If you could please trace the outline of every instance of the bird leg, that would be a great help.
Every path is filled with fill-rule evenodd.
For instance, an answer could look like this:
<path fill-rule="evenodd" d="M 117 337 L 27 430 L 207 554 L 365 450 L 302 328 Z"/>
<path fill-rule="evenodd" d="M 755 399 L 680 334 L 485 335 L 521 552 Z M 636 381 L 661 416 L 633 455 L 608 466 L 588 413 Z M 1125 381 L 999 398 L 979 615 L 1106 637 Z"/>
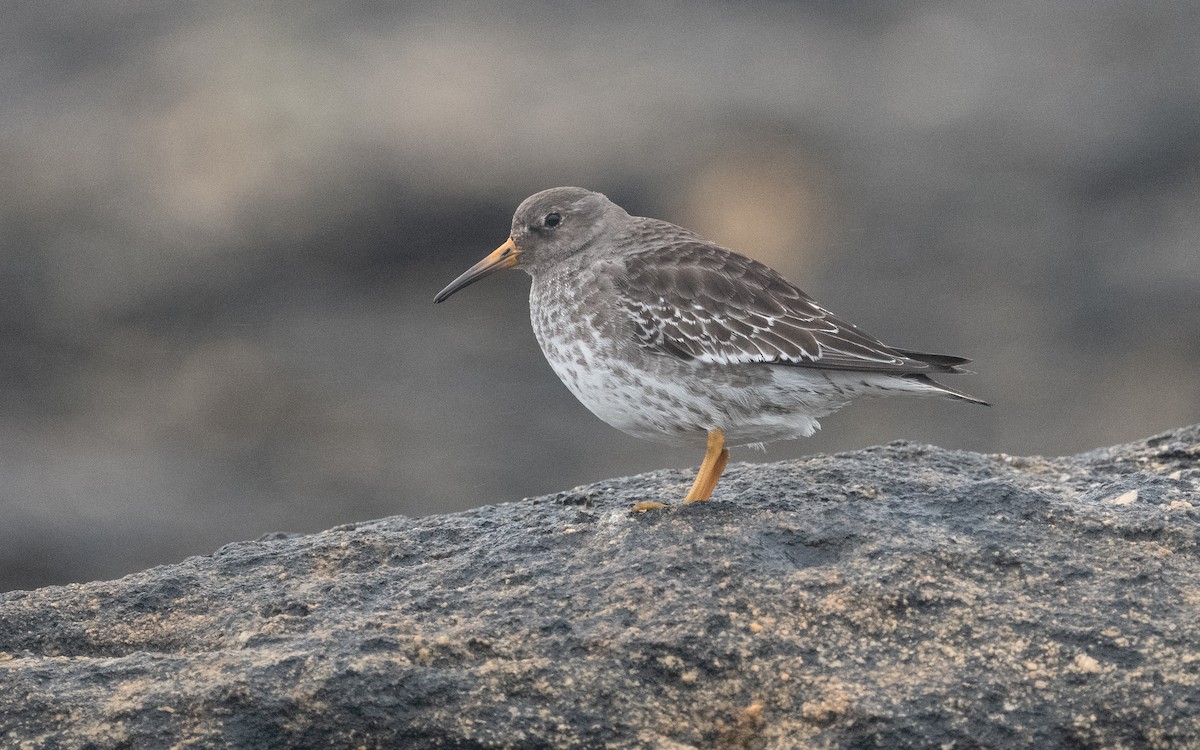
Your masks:
<path fill-rule="evenodd" d="M 691 488 L 684 501 L 686 505 L 694 502 L 707 501 L 710 497 L 727 464 L 729 455 L 728 451 L 724 446 L 724 434 L 720 428 L 714 428 L 708 432 L 707 448 L 706 454 Z"/>
<path fill-rule="evenodd" d="M 684 500 L 684 504 L 708 501 L 728 462 L 729 452 L 724 446 L 724 434 L 720 428 L 714 428 L 708 432 L 706 454 L 690 490 Z M 635 504 L 632 509 L 635 513 L 666 508 L 666 504 L 654 501 L 643 501 Z"/>

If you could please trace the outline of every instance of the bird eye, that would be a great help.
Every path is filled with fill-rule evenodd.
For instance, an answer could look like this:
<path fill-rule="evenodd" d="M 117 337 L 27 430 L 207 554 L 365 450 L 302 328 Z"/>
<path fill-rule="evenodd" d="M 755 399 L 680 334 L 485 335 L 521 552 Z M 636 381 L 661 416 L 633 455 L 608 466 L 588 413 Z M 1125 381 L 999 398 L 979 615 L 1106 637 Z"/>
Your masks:
<path fill-rule="evenodd" d="M 561 223 L 562 217 L 558 212 L 551 212 L 545 216 L 543 222 L 545 227 L 552 228 L 556 227 Z"/>

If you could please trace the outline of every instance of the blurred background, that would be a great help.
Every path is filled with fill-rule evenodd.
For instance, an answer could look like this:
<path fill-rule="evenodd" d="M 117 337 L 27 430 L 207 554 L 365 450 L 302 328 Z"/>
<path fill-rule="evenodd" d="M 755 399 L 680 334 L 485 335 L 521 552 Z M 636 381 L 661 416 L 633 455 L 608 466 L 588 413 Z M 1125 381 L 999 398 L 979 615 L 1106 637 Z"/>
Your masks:
<path fill-rule="evenodd" d="M 457 511 L 662 467 L 694 468 L 700 454 L 636 441 L 606 426 L 578 405 L 544 362 L 528 326 L 526 275 L 502 273 L 435 307 L 433 293 L 506 238 L 512 211 L 527 194 L 562 183 L 599 189 L 633 213 L 670 219 L 775 266 L 826 305 L 892 345 L 974 357 L 978 373 L 952 382 L 996 406 L 913 400 L 861 402 L 828 419 L 816 438 L 735 452 L 733 460 L 776 460 L 906 439 L 986 452 L 1068 454 L 1200 421 L 1200 19 L 1188 2 L 1035 2 L 589 3 L 192 2 L 16 0 L 0 7 L 0 590 L 115 576 L 277 530 L 309 532 L 360 519 Z"/>

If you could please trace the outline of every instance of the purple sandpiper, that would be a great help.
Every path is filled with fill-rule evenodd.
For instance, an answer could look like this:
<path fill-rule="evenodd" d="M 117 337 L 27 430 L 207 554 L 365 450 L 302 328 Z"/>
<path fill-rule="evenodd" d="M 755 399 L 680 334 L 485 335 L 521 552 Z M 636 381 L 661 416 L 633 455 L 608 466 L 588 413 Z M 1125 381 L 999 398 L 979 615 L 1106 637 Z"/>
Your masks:
<path fill-rule="evenodd" d="M 820 426 L 817 420 L 861 396 L 939 396 L 982 404 L 986 402 L 932 380 L 931 374 L 961 373 L 965 358 L 892 348 L 829 312 L 773 269 L 665 221 L 632 216 L 601 194 L 573 186 L 542 190 L 521 203 L 513 217 L 509 239 L 435 295 L 436 303 L 501 268 L 520 267 L 532 277 L 530 304 L 533 331 L 548 362 L 570 391 L 601 420 L 636 437 L 678 444 L 707 444 L 706 454 L 684 503 L 708 500 L 729 459 L 726 445 L 750 445 L 811 435 Z M 664 507 L 662 503 L 642 502 L 634 510 Z"/>

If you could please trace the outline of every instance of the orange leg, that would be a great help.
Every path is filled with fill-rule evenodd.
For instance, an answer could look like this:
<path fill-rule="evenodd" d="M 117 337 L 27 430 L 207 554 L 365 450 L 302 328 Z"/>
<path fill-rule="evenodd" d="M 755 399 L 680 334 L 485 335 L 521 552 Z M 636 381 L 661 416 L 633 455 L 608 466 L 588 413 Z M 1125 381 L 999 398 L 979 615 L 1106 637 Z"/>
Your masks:
<path fill-rule="evenodd" d="M 706 454 L 690 490 L 684 500 L 684 504 L 708 501 L 728 462 L 729 452 L 724 446 L 724 434 L 720 428 L 713 428 L 708 434 Z M 667 508 L 666 504 L 654 501 L 641 501 L 632 507 L 633 512 L 642 512 Z"/>
<path fill-rule="evenodd" d="M 714 489 L 727 464 L 729 455 L 728 451 L 724 446 L 724 434 L 720 428 L 715 428 L 709 431 L 706 454 L 691 488 L 684 501 L 685 504 L 709 500 Z"/>

